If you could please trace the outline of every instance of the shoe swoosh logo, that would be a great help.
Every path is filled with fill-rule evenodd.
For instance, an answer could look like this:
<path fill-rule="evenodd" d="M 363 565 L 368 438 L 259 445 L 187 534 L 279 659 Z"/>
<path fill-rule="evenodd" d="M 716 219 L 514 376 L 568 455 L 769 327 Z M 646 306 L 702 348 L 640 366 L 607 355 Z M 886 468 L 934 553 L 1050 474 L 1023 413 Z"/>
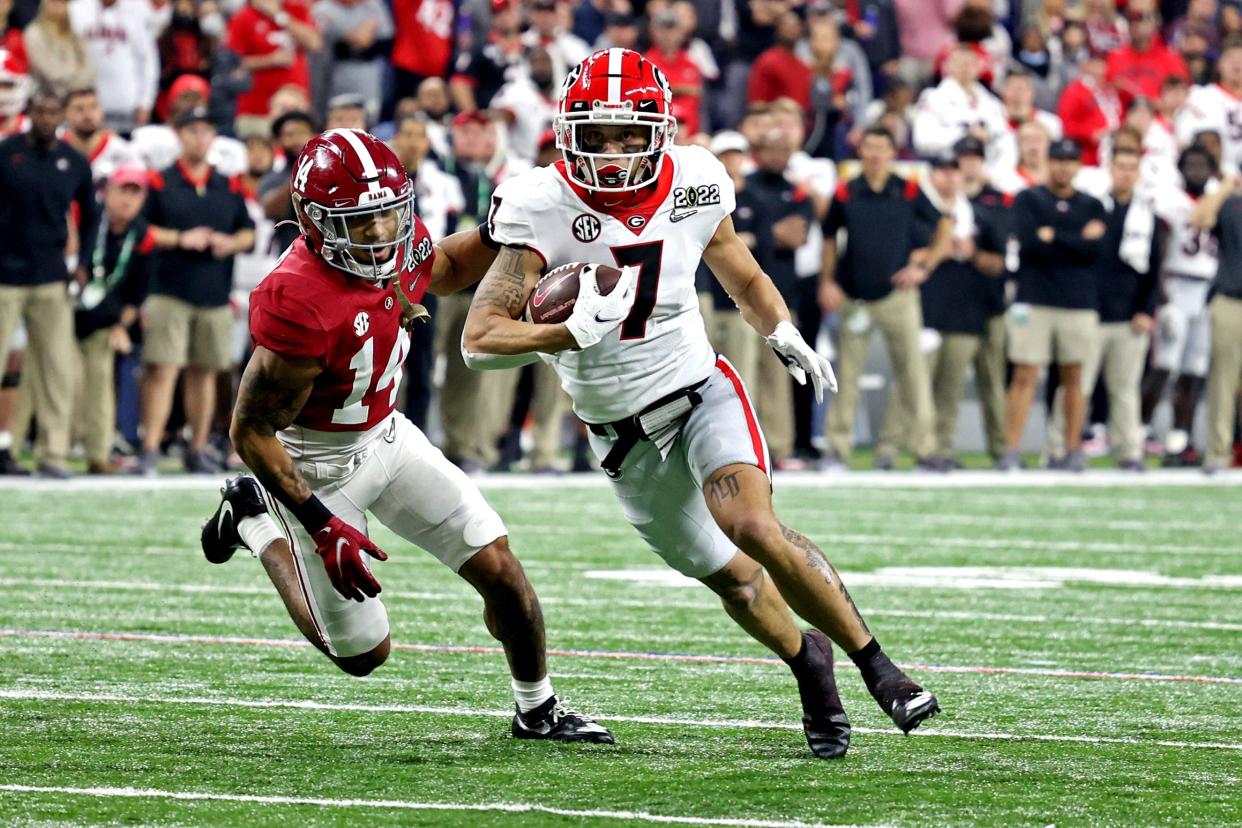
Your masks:
<path fill-rule="evenodd" d="M 699 210 L 696 209 L 683 213 L 670 215 L 670 222 L 675 223 L 695 215 Z"/>
<path fill-rule="evenodd" d="M 232 509 L 231 503 L 225 500 L 222 505 L 217 523 L 217 530 L 218 534 L 222 534 L 223 532 L 224 521 L 226 516 L 231 519 L 233 510 Z"/>

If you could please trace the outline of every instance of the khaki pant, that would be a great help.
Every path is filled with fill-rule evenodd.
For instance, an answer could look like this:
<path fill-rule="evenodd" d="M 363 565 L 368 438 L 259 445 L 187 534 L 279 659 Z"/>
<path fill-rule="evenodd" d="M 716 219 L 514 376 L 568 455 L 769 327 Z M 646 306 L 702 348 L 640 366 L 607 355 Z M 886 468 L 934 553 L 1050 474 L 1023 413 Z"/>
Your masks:
<path fill-rule="evenodd" d="M 110 328 L 104 328 L 79 341 L 77 349 L 80 361 L 81 379 L 78 389 L 80 396 L 76 397 L 77 423 L 81 433 L 88 463 L 106 463 L 110 458 L 116 432 L 116 405 L 114 380 L 115 354 L 109 342 Z"/>
<path fill-rule="evenodd" d="M 928 457 L 934 452 L 933 405 L 926 360 L 920 350 L 920 334 L 922 327 L 921 301 L 918 291 L 898 289 L 883 299 L 871 302 L 848 300 L 843 311 L 845 321 L 839 334 L 837 371 L 839 391 L 829 408 L 828 435 L 831 450 L 843 459 L 852 451 L 854 419 L 860 395 L 859 382 L 862 374 L 871 333 L 877 328 L 884 338 L 892 366 L 892 375 L 895 386 L 889 405 L 905 406 L 911 413 L 908 446 L 919 458 Z M 869 325 L 862 331 L 851 331 L 850 318 L 861 310 L 869 317 Z"/>
<path fill-rule="evenodd" d="M 739 310 L 725 310 L 714 313 L 718 350 L 734 367 L 754 398 L 760 423 L 768 443 L 769 453 L 776 462 L 792 455 L 794 440 L 794 423 L 792 378 L 785 367 L 766 344 L 761 336 L 744 320 Z"/>
<path fill-rule="evenodd" d="M 959 408 L 965 385 L 967 372 L 983 346 L 983 336 L 947 333 L 942 335 L 941 345 L 925 355 L 933 395 L 935 445 L 933 453 L 939 456 L 949 456 L 953 454 Z M 877 449 L 879 455 L 892 456 L 910 427 L 911 419 L 909 410 L 905 405 L 892 402 L 887 408 Z"/>
<path fill-rule="evenodd" d="M 64 282 L 58 282 L 34 287 L 0 285 L 0 343 L 9 343 L 20 320 L 25 322 L 29 339 L 24 365 L 35 368 L 39 380 L 23 385 L 30 390 L 34 413 L 39 426 L 35 460 L 42 465 L 63 466 L 69 450 L 74 362 L 73 314 Z"/>
<path fill-rule="evenodd" d="M 144 340 L 143 363 L 183 367 L 188 365 L 228 372 L 234 365 L 232 347 L 234 316 L 230 306 L 199 307 L 167 295 L 152 295 L 145 302 L 143 308 Z"/>
<path fill-rule="evenodd" d="M 551 366 L 541 361 L 534 365 L 534 384 L 530 412 L 533 423 L 533 444 L 530 456 L 531 469 L 544 469 L 556 466 L 560 456 L 562 427 L 563 421 L 571 407 L 569 398 L 562 388 L 559 377 Z"/>
<path fill-rule="evenodd" d="M 448 457 L 456 462 L 466 461 L 490 468 L 499 461 L 497 442 L 508 423 L 519 373 L 518 369 L 475 371 L 466 366 L 460 353 L 460 345 L 465 322 L 473 296 L 469 293 L 459 293 L 439 299 L 437 332 L 439 336 L 438 347 L 445 359 L 446 367 L 443 386 L 440 393 L 440 406 L 445 435 L 443 450 Z"/>
<path fill-rule="evenodd" d="M 1242 378 L 1242 300 L 1218 294 L 1212 299 L 1209 309 L 1211 324 L 1211 359 L 1207 385 L 1209 437 L 1206 464 L 1224 467 L 1230 466 L 1239 383 Z"/>
<path fill-rule="evenodd" d="M 997 459 L 1004 454 L 1006 447 L 1004 424 L 1006 397 L 1006 328 L 1004 314 L 999 314 L 988 319 L 985 336 L 974 358 L 974 372 L 977 395 L 981 407 L 988 449 L 993 458 Z"/>
<path fill-rule="evenodd" d="M 1149 335 L 1134 333 L 1128 323 L 1100 323 L 1096 346 L 1082 364 L 1082 384 L 1084 395 L 1089 401 L 1099 377 L 1103 374 L 1109 402 L 1109 440 L 1115 459 L 1120 462 L 1141 460 L 1143 451 L 1140 392 L 1142 374 L 1149 343 Z M 1046 454 L 1052 458 L 1060 458 L 1066 453 L 1064 427 L 1064 390 L 1060 386 L 1056 391 L 1046 436 Z"/>

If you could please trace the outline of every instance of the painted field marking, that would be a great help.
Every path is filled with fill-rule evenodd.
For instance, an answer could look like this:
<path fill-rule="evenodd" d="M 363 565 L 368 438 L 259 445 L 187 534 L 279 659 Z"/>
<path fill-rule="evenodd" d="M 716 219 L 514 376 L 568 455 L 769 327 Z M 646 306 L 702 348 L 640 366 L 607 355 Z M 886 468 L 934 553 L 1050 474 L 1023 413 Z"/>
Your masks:
<path fill-rule="evenodd" d="M 0 628 L 0 637 L 160 643 L 200 645 L 236 645 L 260 647 L 293 648 L 311 647 L 310 643 L 301 639 L 282 639 L 166 634 L 83 631 L 31 630 L 7 628 Z M 1209 684 L 1242 685 L 1242 677 L 1197 676 L 1172 674 L 1061 670 L 1057 669 L 979 666 L 902 664 L 901 669 L 937 673 L 995 675 L 1024 675 L 1056 678 L 1095 679 L 1146 682 L 1179 682 Z M 546 654 L 560 657 L 691 663 L 741 664 L 783 666 L 783 661 L 774 657 L 729 656 L 549 648 Z M 503 649 L 497 646 L 449 645 L 393 643 L 392 649 L 430 653 L 503 655 Z M 852 663 L 836 662 L 844 667 L 856 669 Z"/>
<path fill-rule="evenodd" d="M 173 696 L 125 695 L 15 689 L 0 691 L 0 699 L 19 701 L 57 701 L 132 704 L 148 703 L 178 705 L 230 707 L 252 709 L 281 709 L 336 712 L 387 713 L 502 718 L 512 718 L 513 711 L 412 705 L 377 705 L 357 703 L 329 703 L 316 701 Z M 1201 749 L 1242 751 L 1242 743 L 1194 742 L 1143 739 L 1132 737 L 1071 735 L 1059 734 L 1023 734 L 945 730 L 935 728 L 934 722 L 929 729 L 920 728 L 909 735 L 924 738 L 953 738 L 995 741 L 1027 741 L 1156 746 L 1184 749 Z M 659 716 L 640 716 L 601 714 L 598 718 L 606 723 L 614 722 L 700 728 L 776 730 L 802 731 L 800 724 L 744 720 L 699 719 Z M 891 728 L 852 727 L 855 733 L 871 735 L 903 735 Z"/>
<path fill-rule="evenodd" d="M 635 811 L 580 810 L 560 808 L 530 803 L 471 803 L 419 802 L 400 800 L 327 799 L 323 798 L 238 794 L 111 787 L 79 787 L 0 784 L 0 791 L 19 793 L 48 793 L 106 798 L 158 799 L 181 801 L 209 801 L 247 803 L 267 805 L 296 805 L 329 808 L 366 808 L 394 810 L 527 813 L 538 813 L 578 819 L 592 818 L 634 822 L 712 826 L 726 826 L 730 828 L 828 828 L 819 823 L 785 820 L 717 818 L 666 815 Z"/>
<path fill-rule="evenodd" d="M 1084 624 L 1147 628 L 1193 629 L 1242 632 L 1242 623 L 1174 619 L 1083 616 L 1059 616 L 944 610 L 901 610 L 868 608 L 867 616 L 885 617 L 1043 624 Z M 68 589 L 87 591 L 126 591 L 254 596 L 272 597 L 276 594 L 271 586 L 223 585 L 137 581 L 102 581 L 44 578 L 22 578 L 0 577 L 0 587 Z M 655 600 L 608 598 L 606 606 L 642 609 L 688 609 L 716 613 L 721 611 L 721 605 L 714 601 L 686 601 L 663 598 Z M 465 601 L 481 604 L 481 599 L 472 592 L 397 591 L 385 590 L 384 599 L 459 603 Z M 541 604 L 552 605 L 599 607 L 604 599 L 578 598 L 540 595 Z"/>

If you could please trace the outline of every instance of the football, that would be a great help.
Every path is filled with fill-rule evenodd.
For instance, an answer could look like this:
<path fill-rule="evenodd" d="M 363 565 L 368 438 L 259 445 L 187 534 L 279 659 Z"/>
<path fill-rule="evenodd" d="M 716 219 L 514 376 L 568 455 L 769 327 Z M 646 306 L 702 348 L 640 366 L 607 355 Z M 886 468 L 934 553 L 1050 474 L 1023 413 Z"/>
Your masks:
<path fill-rule="evenodd" d="M 552 269 L 540 278 L 530 296 L 526 308 L 526 317 L 528 321 L 540 324 L 557 324 L 565 322 L 570 316 L 579 292 L 580 276 L 589 263 L 568 263 Z M 621 274 L 617 268 L 598 264 L 596 278 L 603 294 L 607 295 L 615 286 Z"/>

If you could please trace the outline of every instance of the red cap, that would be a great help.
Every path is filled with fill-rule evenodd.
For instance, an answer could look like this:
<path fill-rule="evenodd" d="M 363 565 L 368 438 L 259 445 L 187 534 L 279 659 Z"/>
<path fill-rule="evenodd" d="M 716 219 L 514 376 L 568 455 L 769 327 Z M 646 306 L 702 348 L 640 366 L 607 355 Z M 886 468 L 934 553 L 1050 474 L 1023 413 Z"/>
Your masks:
<path fill-rule="evenodd" d="M 452 125 L 456 127 L 471 123 L 476 123 L 482 125 L 487 125 L 489 121 L 485 114 L 479 110 L 459 113 L 452 118 Z"/>
<path fill-rule="evenodd" d="M 117 167 L 108 178 L 108 183 L 121 186 L 128 185 L 134 185 L 146 190 L 149 184 L 149 174 L 145 167 L 134 163 L 124 163 Z"/>
<path fill-rule="evenodd" d="M 492 0 L 491 5 L 492 13 L 494 14 L 505 10 L 513 4 L 514 0 Z"/>
<path fill-rule="evenodd" d="M 187 92 L 194 92 L 200 95 L 205 102 L 210 96 L 210 84 L 201 76 L 190 74 L 182 74 L 169 86 L 168 101 L 174 101 Z"/>

